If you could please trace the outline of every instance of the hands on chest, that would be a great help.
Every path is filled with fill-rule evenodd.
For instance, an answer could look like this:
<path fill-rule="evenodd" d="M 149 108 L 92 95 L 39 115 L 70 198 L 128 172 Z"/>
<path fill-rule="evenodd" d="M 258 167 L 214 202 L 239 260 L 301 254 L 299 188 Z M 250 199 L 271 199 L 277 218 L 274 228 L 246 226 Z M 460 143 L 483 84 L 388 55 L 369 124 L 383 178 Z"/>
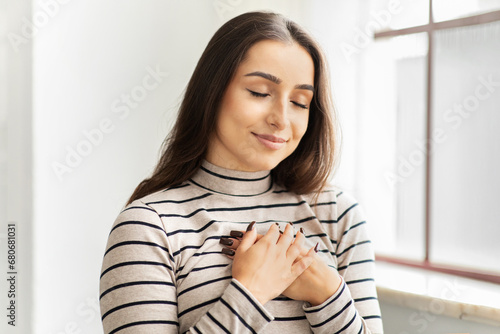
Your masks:
<path fill-rule="evenodd" d="M 309 249 L 305 248 L 305 237 L 302 229 L 294 235 L 294 229 L 292 223 L 288 224 L 282 233 L 277 224 L 271 226 L 265 235 L 258 235 L 255 228 L 255 222 L 252 222 L 246 231 L 231 231 L 232 238 L 221 238 L 220 243 L 225 246 L 221 252 L 234 260 L 232 270 L 232 276 L 247 288 L 262 304 L 282 294 L 289 298 L 308 302 L 313 306 L 321 304 L 336 292 L 340 285 L 341 279 L 336 271 L 321 260 L 317 255 L 318 245 Z"/>

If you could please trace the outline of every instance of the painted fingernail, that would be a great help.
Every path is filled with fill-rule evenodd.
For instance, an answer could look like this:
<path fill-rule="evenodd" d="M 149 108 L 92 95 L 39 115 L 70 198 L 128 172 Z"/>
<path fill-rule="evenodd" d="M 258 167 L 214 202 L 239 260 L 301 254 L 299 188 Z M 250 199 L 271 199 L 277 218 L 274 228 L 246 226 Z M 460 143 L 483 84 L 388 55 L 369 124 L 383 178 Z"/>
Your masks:
<path fill-rule="evenodd" d="M 303 228 L 302 227 L 298 230 L 304 235 L 305 235 L 305 232 Z"/>
<path fill-rule="evenodd" d="M 233 239 L 225 238 L 221 238 L 220 240 L 220 244 L 226 245 L 228 246 L 232 246 L 234 241 Z"/>
<path fill-rule="evenodd" d="M 314 250 L 317 254 L 319 246 L 319 242 L 315 245 Z"/>
<path fill-rule="evenodd" d="M 242 238 L 244 234 L 243 232 L 239 231 L 232 230 L 231 232 L 230 230 L 230 236 L 238 238 Z"/>
<path fill-rule="evenodd" d="M 230 256 L 234 256 L 235 255 L 235 251 L 231 249 L 226 248 L 222 248 L 222 251 L 221 252 L 226 255 Z"/>
<path fill-rule="evenodd" d="M 293 227 L 294 226 L 292 222 L 289 222 L 289 224 Z"/>
<path fill-rule="evenodd" d="M 247 227 L 247 231 L 250 231 L 254 229 L 255 221 L 252 221 L 250 225 Z"/>
<path fill-rule="evenodd" d="M 279 223 L 275 222 L 277 223 L 275 223 L 278 228 L 280 234 L 284 234 L 283 233 L 280 229 L 280 227 Z"/>

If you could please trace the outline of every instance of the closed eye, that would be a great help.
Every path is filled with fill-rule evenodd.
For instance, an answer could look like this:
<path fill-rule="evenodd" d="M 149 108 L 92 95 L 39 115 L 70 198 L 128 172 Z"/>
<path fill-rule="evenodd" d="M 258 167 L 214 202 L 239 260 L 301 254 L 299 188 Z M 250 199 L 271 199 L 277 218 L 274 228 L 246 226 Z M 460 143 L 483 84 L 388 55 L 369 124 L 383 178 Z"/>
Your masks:
<path fill-rule="evenodd" d="M 266 97 L 271 95 L 269 94 L 256 92 L 251 90 L 247 89 L 251 94 L 252 95 L 256 97 Z"/>
<path fill-rule="evenodd" d="M 251 94 L 252 96 L 264 98 L 265 97 L 270 96 L 270 94 L 265 93 L 261 93 L 253 91 L 249 89 L 247 89 Z M 295 102 L 296 101 L 291 101 L 293 104 L 300 108 L 304 109 L 308 109 L 308 107 L 306 105 Z"/>
<path fill-rule="evenodd" d="M 308 107 L 306 105 L 302 104 L 292 101 L 291 101 L 293 104 L 303 109 L 308 109 Z"/>

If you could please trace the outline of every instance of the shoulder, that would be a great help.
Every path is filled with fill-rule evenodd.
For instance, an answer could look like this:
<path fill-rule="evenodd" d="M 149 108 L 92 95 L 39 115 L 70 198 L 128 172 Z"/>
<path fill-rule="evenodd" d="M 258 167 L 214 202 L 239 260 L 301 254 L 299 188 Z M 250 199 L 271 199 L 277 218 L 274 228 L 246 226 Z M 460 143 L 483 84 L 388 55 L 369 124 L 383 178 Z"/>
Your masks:
<path fill-rule="evenodd" d="M 164 231 L 163 225 L 158 213 L 151 207 L 144 202 L 143 199 L 137 199 L 124 207 L 119 213 L 114 222 L 110 233 L 110 237 L 120 235 L 132 233 L 137 233 L 137 231 Z"/>
<path fill-rule="evenodd" d="M 329 184 L 319 193 L 308 194 L 306 197 L 311 207 L 315 208 L 316 213 L 319 219 L 339 223 L 339 225 L 350 225 L 356 220 L 364 220 L 364 214 L 363 209 L 356 197 L 351 191 L 337 185 Z"/>
<path fill-rule="evenodd" d="M 179 185 L 175 186 L 152 193 L 135 200 L 122 208 L 115 223 L 115 225 L 123 221 L 128 220 L 139 221 L 154 224 L 165 230 L 165 219 L 171 216 L 180 216 L 188 214 L 199 207 L 202 207 L 206 199 L 212 195 L 212 194 L 203 190 L 193 185 L 188 181 Z"/>
<path fill-rule="evenodd" d="M 148 209 L 160 213 L 164 211 L 169 211 L 172 207 L 187 206 L 191 206 L 195 201 L 209 196 L 209 193 L 200 189 L 189 182 L 184 182 L 184 183 L 149 194 L 129 204 L 125 209 L 134 204 L 135 206 Z"/>
<path fill-rule="evenodd" d="M 353 206 L 358 206 L 358 201 L 356 197 L 349 191 L 337 185 L 329 184 L 319 192 L 312 193 L 305 195 L 308 201 L 312 205 L 318 206 L 331 204 L 332 205 L 340 208 L 344 208 Z"/>
<path fill-rule="evenodd" d="M 158 203 L 164 203 L 177 202 L 188 199 L 195 195 L 199 193 L 198 188 L 193 186 L 190 182 L 183 182 L 182 184 L 163 189 L 147 195 L 137 200 L 150 207 L 154 207 Z"/>
<path fill-rule="evenodd" d="M 338 215 L 339 215 L 338 219 L 341 219 L 343 215 L 351 214 L 361 212 L 362 208 L 355 195 L 351 192 L 347 190 L 339 188 L 336 188 L 337 190 L 335 194 L 335 198 L 337 206 L 339 212 Z"/>
<path fill-rule="evenodd" d="M 179 192 L 182 192 L 182 189 L 187 188 L 190 184 L 183 184 L 178 186 L 165 189 L 147 195 L 135 200 L 123 207 L 114 223 L 114 228 L 119 225 L 125 222 L 136 222 L 151 223 L 161 227 L 160 213 L 159 215 L 157 204 L 176 201 L 180 196 Z"/>

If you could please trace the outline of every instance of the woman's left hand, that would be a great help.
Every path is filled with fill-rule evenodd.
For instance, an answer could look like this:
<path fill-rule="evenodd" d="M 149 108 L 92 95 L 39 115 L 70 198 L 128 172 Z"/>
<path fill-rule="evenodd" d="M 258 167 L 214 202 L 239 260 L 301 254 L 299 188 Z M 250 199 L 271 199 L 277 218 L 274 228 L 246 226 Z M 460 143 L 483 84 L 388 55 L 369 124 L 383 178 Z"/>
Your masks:
<path fill-rule="evenodd" d="M 338 289 L 341 283 L 341 279 L 338 273 L 335 269 L 330 267 L 316 255 L 315 255 L 313 264 L 298 277 L 282 294 L 287 297 L 296 300 L 300 300 L 309 302 L 313 306 L 321 304 L 334 294 Z M 221 243 L 227 248 L 235 250 L 239 247 L 239 236 L 243 236 L 244 232 L 236 231 L 232 233 L 233 239 L 222 238 Z M 303 242 L 305 238 L 304 233 L 297 232 L 296 237 L 294 242 Z M 301 254 L 297 260 L 306 255 L 309 249 L 301 247 Z M 257 241 L 263 236 L 259 235 Z M 233 242 L 228 242 L 229 239 Z"/>
<path fill-rule="evenodd" d="M 309 302 L 313 306 L 320 305 L 335 293 L 338 289 L 341 283 L 341 280 L 339 275 L 335 269 L 330 267 L 316 254 L 312 265 L 297 278 L 282 294 L 287 297 L 296 300 L 301 300 Z M 296 241 L 297 241 L 306 237 L 300 231 L 296 236 Z M 308 251 L 302 248 L 301 251 L 301 256 L 304 256 Z"/>

